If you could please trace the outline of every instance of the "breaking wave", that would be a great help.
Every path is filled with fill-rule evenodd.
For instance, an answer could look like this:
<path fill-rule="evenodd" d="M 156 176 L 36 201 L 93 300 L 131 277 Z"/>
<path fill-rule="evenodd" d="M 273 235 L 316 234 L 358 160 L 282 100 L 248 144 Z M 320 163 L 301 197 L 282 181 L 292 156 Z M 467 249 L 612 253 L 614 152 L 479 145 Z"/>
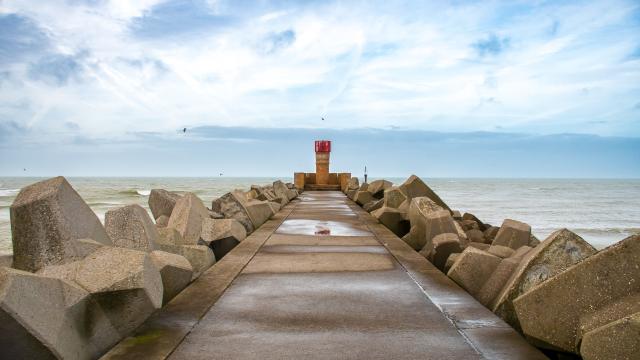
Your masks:
<path fill-rule="evenodd" d="M 0 197 L 8 197 L 17 195 L 19 193 L 20 189 L 0 189 Z"/>
<path fill-rule="evenodd" d="M 119 194 L 126 195 L 149 196 L 150 195 L 150 191 L 152 190 L 145 190 L 131 189 L 127 189 L 129 190 L 124 190 L 119 192 Z"/>

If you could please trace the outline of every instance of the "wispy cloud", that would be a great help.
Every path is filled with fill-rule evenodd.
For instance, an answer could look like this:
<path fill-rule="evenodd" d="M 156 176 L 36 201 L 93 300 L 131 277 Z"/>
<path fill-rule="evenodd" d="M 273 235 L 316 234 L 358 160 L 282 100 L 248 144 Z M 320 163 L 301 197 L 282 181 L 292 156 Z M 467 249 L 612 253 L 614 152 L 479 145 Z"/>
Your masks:
<path fill-rule="evenodd" d="M 130 131 L 170 133 L 181 127 L 220 126 L 335 128 L 401 128 L 446 131 L 509 131 L 539 133 L 580 132 L 590 134 L 640 136 L 637 105 L 640 88 L 640 57 L 634 55 L 640 47 L 640 5 L 633 0 L 549 2 L 443 2 L 439 1 L 367 2 L 264 1 L 251 4 L 226 0 L 71 1 L 5 0 L 0 7 L 0 123 L 14 122 L 23 127 L 51 133 L 74 131 L 78 136 L 120 138 Z M 64 126 L 69 123 L 78 124 L 74 129 Z"/>

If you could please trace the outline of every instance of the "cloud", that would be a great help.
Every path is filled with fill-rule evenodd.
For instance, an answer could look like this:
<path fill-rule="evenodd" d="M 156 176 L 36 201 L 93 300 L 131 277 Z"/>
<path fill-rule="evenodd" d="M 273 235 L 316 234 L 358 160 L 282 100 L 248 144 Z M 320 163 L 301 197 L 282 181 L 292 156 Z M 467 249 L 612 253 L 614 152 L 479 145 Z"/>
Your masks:
<path fill-rule="evenodd" d="M 66 85 L 70 79 L 77 78 L 79 77 L 82 71 L 82 66 L 78 61 L 75 56 L 54 55 L 41 58 L 36 62 L 29 65 L 28 75 L 31 79 L 44 81 L 52 84 L 58 86 Z"/>
<path fill-rule="evenodd" d="M 190 34 L 195 34 L 205 32 L 209 32 L 232 25 L 235 20 L 230 16 L 217 15 L 207 1 L 168 1 L 156 5 L 139 17 L 134 18 L 129 27 L 134 36 L 146 38 L 155 39 L 166 37 L 183 36 Z"/>
<path fill-rule="evenodd" d="M 286 127 L 349 129 L 367 128 L 448 131 L 494 131 L 549 134 L 572 131 L 591 134 L 640 136 L 636 105 L 640 88 L 639 60 L 628 56 L 638 50 L 638 2 L 627 0 L 580 2 L 550 2 L 509 5 L 499 2 L 401 2 L 269 1 L 250 3 L 224 0 L 64 1 L 2 1 L 0 20 L 0 123 L 11 121 L 62 142 L 71 133 L 78 137 L 110 139 L 115 142 L 131 137 L 130 132 L 168 132 L 201 126 L 281 128 Z M 44 141 L 28 133 L 29 141 Z M 69 122 L 77 124 L 78 128 L 67 128 Z"/>
<path fill-rule="evenodd" d="M 472 46 L 480 57 L 491 56 L 499 55 L 507 49 L 509 48 L 511 39 L 508 37 L 499 37 L 494 34 L 492 34 L 484 39 L 479 40 L 472 44 Z"/>
<path fill-rule="evenodd" d="M 44 50 L 49 44 L 46 34 L 34 24 L 34 22 L 27 18 L 16 14 L 12 14 L 2 15 L 0 12 L 0 65 L 22 61 Z"/>

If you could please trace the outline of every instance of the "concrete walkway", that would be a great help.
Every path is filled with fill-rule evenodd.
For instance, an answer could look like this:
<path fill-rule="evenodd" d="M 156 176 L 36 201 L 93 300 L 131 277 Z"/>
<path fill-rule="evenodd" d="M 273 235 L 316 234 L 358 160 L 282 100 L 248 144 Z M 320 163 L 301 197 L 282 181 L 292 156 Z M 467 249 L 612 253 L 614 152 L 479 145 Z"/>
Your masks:
<path fill-rule="evenodd" d="M 246 240 L 154 316 L 132 337 L 125 340 L 104 357 L 109 359 L 158 358 L 185 359 L 481 359 L 544 359 L 543 355 L 524 341 L 516 332 L 475 300 L 373 218 L 339 192 L 305 192 Z"/>

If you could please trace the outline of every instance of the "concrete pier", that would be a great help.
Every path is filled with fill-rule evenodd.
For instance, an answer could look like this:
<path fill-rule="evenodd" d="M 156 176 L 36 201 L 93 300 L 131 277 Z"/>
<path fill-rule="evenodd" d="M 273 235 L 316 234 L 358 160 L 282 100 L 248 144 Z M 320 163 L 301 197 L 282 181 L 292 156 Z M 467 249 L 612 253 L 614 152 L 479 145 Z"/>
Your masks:
<path fill-rule="evenodd" d="M 368 359 L 544 359 L 543 354 L 529 344 L 509 326 L 483 306 L 390 231 L 340 192 L 320 192 L 308 191 L 285 207 L 153 316 L 132 336 L 124 340 L 103 357 L 107 359 Z"/>

